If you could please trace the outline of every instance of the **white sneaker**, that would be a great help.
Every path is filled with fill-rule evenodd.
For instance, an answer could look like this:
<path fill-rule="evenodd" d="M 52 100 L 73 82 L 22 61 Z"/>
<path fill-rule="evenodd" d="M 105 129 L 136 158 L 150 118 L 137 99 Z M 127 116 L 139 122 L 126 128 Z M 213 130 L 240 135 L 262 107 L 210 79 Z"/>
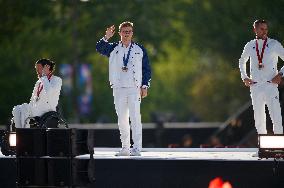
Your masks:
<path fill-rule="evenodd" d="M 141 156 L 140 150 L 136 148 L 132 148 L 130 155 L 133 156 Z"/>
<path fill-rule="evenodd" d="M 259 156 L 258 152 L 254 153 L 253 152 L 252 157 L 259 157 Z"/>
<path fill-rule="evenodd" d="M 119 152 L 114 155 L 117 156 L 129 156 L 130 155 L 130 151 L 129 148 L 127 148 L 123 147 Z"/>

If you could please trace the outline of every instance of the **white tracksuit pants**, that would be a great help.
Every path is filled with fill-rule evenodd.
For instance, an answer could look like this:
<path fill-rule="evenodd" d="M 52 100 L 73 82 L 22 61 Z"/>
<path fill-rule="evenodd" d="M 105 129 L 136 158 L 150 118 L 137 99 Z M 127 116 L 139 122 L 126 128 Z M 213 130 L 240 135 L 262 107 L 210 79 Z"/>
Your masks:
<path fill-rule="evenodd" d="M 17 128 L 29 128 L 29 124 L 26 121 L 29 116 L 30 118 L 31 112 L 29 104 L 25 103 L 24 104 L 15 106 L 12 111 L 13 116 L 16 129 Z"/>
<path fill-rule="evenodd" d="M 279 92 L 276 84 L 268 83 L 258 83 L 251 86 L 251 95 L 254 113 L 255 125 L 258 134 L 267 134 L 266 125 L 266 120 L 265 105 L 267 105 L 269 112 L 273 125 L 274 134 L 283 134 L 282 118 L 281 114 L 281 110 L 279 100 Z"/>
<path fill-rule="evenodd" d="M 120 137 L 122 145 L 122 147 L 129 148 L 130 148 L 130 131 L 129 118 L 130 116 L 132 135 L 133 144 L 133 148 L 135 148 L 141 151 L 142 145 L 142 127 L 140 109 L 141 97 L 140 92 L 140 88 L 113 88 L 113 94 L 114 98 L 115 108 L 118 118 L 118 124 L 120 133 Z"/>

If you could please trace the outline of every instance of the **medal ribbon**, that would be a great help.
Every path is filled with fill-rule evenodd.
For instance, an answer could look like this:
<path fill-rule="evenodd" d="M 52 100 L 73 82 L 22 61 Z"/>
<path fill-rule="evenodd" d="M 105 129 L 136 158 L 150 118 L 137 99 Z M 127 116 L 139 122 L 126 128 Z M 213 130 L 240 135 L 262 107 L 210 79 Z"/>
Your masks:
<path fill-rule="evenodd" d="M 40 82 L 38 87 L 37 90 L 37 96 L 38 98 L 40 94 L 43 89 L 43 85 L 42 82 Z M 49 74 L 47 77 L 50 82 L 50 79 L 52 75 L 53 74 Z"/>
<path fill-rule="evenodd" d="M 129 59 L 131 50 L 133 43 L 131 43 L 131 44 L 128 51 L 126 58 L 124 53 L 123 59 L 123 63 L 124 67 L 128 67 L 127 66 Z"/>
<path fill-rule="evenodd" d="M 262 51 L 261 50 L 261 55 L 259 55 L 258 42 L 256 38 L 256 51 L 258 59 L 258 62 L 261 67 L 262 65 L 262 63 L 264 51 L 266 47 L 267 39 L 268 38 L 266 38 L 263 44 Z"/>

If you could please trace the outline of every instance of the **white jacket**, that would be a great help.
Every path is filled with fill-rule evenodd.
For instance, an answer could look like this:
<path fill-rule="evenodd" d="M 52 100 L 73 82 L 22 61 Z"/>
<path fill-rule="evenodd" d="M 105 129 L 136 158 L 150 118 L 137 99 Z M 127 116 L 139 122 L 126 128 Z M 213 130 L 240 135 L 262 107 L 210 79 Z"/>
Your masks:
<path fill-rule="evenodd" d="M 136 86 L 139 87 L 144 86 L 149 87 L 150 85 L 151 75 L 151 71 L 148 58 L 147 53 L 144 47 L 135 43 L 133 43 L 129 59 L 129 64 L 132 64 L 132 67 L 128 67 L 128 71 L 132 71 L 135 83 Z M 110 43 L 107 41 L 103 39 L 102 39 L 97 42 L 96 47 L 97 51 L 103 55 L 109 57 L 109 77 L 110 85 L 113 87 L 119 87 L 120 79 L 120 75 L 121 69 L 123 66 L 123 60 L 124 52 L 123 50 L 119 50 L 122 43 L 120 42 L 114 43 Z"/>
<path fill-rule="evenodd" d="M 268 38 L 262 61 L 264 67 L 261 69 L 258 68 L 258 63 L 259 65 L 256 49 L 256 39 L 252 40 L 245 45 L 243 52 L 240 59 L 239 60 L 239 66 L 241 74 L 241 78 L 244 80 L 245 78 L 249 78 L 247 74 L 246 68 L 246 64 L 249 59 L 250 59 L 250 78 L 254 81 L 259 83 L 264 82 L 271 81 L 273 77 L 277 75 L 278 74 L 277 65 L 278 61 L 278 57 L 280 57 L 283 61 L 284 59 L 284 49 L 282 45 L 276 40 Z M 260 39 L 258 39 L 259 55 L 261 54 L 262 49 L 264 40 Z M 284 74 L 284 68 L 282 67 L 280 71 Z"/>
<path fill-rule="evenodd" d="M 31 112 L 31 117 L 37 116 L 41 116 L 45 113 L 49 111 L 56 111 L 56 107 L 58 104 L 61 89 L 62 83 L 62 79 L 59 77 L 52 75 L 49 81 L 46 76 L 40 78 L 36 83 L 34 87 L 32 95 L 29 104 Z M 38 87 L 41 82 L 43 83 L 43 89 L 40 93 L 38 102 L 37 100 L 36 102 L 37 96 Z"/>
<path fill-rule="evenodd" d="M 123 60 L 124 53 L 122 50 L 118 50 L 120 44 L 122 43 L 118 44 L 111 53 L 109 59 L 109 78 L 110 84 L 114 87 L 118 86 L 120 82 L 121 68 L 123 67 L 123 63 L 122 58 Z M 141 48 L 136 44 L 133 44 L 130 55 L 129 60 L 129 64 L 133 65 L 131 66 L 133 67 L 128 67 L 128 71 L 133 72 L 133 76 L 134 78 L 135 84 L 137 87 L 141 87 L 142 81 L 142 62 L 143 52 Z"/>

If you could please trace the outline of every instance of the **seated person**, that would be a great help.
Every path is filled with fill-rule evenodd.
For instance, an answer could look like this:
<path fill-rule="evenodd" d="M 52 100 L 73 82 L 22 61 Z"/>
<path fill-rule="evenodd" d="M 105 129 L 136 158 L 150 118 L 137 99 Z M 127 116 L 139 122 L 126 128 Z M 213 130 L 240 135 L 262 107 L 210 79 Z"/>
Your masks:
<path fill-rule="evenodd" d="M 37 116 L 41 116 L 47 112 L 52 111 L 56 111 L 56 107 L 58 104 L 59 97 L 62 84 L 62 78 L 53 75 L 55 68 L 55 63 L 48 59 L 39 59 L 35 64 L 35 68 L 39 79 L 35 84 L 31 98 L 29 103 L 25 103 L 21 105 L 18 105 L 14 107 L 12 112 L 15 125 L 16 128 L 29 128 L 30 126 L 28 122 L 26 122 L 28 118 L 36 117 Z"/>

